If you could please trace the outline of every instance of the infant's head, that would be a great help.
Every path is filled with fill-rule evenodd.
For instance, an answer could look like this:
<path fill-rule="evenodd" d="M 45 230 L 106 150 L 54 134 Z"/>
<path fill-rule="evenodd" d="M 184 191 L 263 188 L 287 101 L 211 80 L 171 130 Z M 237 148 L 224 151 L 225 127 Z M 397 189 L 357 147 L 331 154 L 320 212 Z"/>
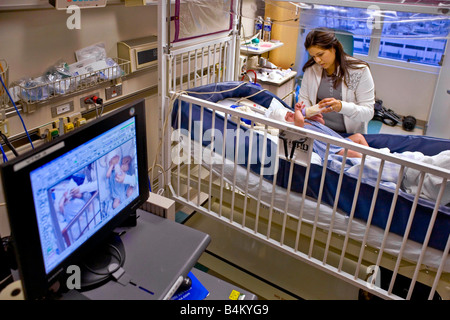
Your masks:
<path fill-rule="evenodd" d="M 271 118 L 282 122 L 284 121 L 289 122 L 294 122 L 294 113 L 284 108 L 278 108 L 271 113 Z"/>
<path fill-rule="evenodd" d="M 127 171 L 129 170 L 130 165 L 131 161 L 131 157 L 129 156 L 125 156 L 122 158 L 121 167 L 122 171 L 126 172 Z"/>

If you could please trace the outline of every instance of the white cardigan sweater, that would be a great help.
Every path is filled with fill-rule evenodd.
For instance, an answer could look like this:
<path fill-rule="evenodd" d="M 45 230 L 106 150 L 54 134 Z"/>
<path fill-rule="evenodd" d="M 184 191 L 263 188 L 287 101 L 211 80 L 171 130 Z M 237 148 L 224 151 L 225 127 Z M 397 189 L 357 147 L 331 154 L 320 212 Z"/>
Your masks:
<path fill-rule="evenodd" d="M 368 122 L 372 119 L 374 114 L 375 93 L 375 88 L 373 79 L 370 70 L 367 66 L 363 65 L 363 68 L 359 69 L 348 68 L 349 75 L 346 79 L 347 85 L 342 81 L 342 108 L 340 112 L 344 117 L 344 122 L 348 133 L 367 133 Z M 299 101 L 303 101 L 306 107 L 316 104 L 317 94 L 322 75 L 322 66 L 315 64 L 305 70 L 302 81 L 299 96 Z"/>

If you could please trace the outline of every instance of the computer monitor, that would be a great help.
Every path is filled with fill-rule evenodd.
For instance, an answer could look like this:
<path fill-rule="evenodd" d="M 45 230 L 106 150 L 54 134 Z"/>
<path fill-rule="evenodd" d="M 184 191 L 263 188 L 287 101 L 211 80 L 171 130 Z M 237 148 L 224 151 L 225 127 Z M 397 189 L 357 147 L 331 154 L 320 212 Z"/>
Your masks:
<path fill-rule="evenodd" d="M 69 266 L 79 264 L 93 251 L 111 238 L 116 228 L 123 225 L 148 198 L 149 194 L 146 143 L 145 100 L 139 100 L 112 112 L 29 152 L 7 162 L 1 166 L 2 179 L 11 232 L 24 293 L 27 299 L 38 299 L 44 297 L 53 283 L 67 275 Z M 116 248 L 117 254 L 111 254 L 115 257 L 121 253 Z"/>

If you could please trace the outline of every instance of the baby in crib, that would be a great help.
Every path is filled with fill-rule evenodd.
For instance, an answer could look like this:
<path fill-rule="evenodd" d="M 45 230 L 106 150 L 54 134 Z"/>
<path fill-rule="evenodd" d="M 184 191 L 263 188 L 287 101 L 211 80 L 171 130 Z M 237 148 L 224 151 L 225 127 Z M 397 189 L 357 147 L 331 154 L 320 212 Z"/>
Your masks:
<path fill-rule="evenodd" d="M 119 156 L 115 155 L 110 161 L 109 165 L 110 165 L 106 175 L 108 179 L 111 191 L 111 195 L 113 199 L 112 207 L 115 209 L 127 198 L 131 195 L 134 190 L 133 186 L 122 182 L 124 179 L 119 179 L 127 174 L 129 171 L 132 158 L 129 156 L 124 156 L 120 161 L 120 166 L 119 163 Z"/>
<path fill-rule="evenodd" d="M 269 115 L 269 117 L 275 120 L 282 121 L 291 122 L 300 127 L 304 127 L 310 130 L 342 139 L 345 139 L 368 147 L 368 143 L 362 134 L 357 133 L 344 138 L 336 132 L 323 124 L 323 121 L 320 121 L 320 117 L 314 117 L 307 120 L 302 112 L 305 106 L 302 102 L 298 102 L 295 106 L 295 112 L 290 111 L 285 108 L 278 108 L 272 111 Z M 318 140 L 314 140 L 313 149 L 323 160 L 326 152 L 326 143 Z M 344 148 L 330 144 L 329 151 L 330 154 L 344 155 Z M 347 157 L 361 158 L 361 153 L 348 149 L 347 153 Z"/>

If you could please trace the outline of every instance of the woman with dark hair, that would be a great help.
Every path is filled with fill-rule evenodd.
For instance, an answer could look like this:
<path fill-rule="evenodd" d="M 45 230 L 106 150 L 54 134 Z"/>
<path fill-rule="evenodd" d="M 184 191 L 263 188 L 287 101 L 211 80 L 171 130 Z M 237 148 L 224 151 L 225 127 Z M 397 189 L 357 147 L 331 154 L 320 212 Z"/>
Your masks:
<path fill-rule="evenodd" d="M 342 45 L 337 39 L 333 31 L 313 30 L 307 35 L 304 45 L 311 57 L 305 64 L 303 68 L 304 74 L 299 96 L 299 101 L 304 103 L 307 108 L 317 104 L 318 109 L 322 114 L 326 125 L 339 133 L 367 133 L 368 122 L 374 117 L 375 90 L 374 83 L 368 64 L 345 53 Z"/>

